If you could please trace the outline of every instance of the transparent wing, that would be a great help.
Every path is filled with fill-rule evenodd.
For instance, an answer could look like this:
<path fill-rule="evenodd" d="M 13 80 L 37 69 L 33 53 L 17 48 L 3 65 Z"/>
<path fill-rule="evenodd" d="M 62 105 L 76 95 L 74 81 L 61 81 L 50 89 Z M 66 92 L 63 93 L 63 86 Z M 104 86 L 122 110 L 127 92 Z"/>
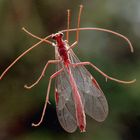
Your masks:
<path fill-rule="evenodd" d="M 105 97 L 101 89 L 96 81 L 84 66 L 78 66 L 76 67 L 71 67 L 72 73 L 76 82 L 79 92 L 81 95 L 84 106 L 85 111 L 87 115 L 88 115 L 97 121 L 100 121 L 98 122 L 105 120 L 106 117 L 108 113 L 108 105 Z M 80 61 L 77 57 L 72 50 L 70 50 L 69 57 L 71 61 L 71 63 L 79 63 Z"/>
<path fill-rule="evenodd" d="M 75 108 L 74 103 L 72 97 L 72 95 L 67 102 L 66 101 L 63 107 L 64 108 L 60 108 L 58 104 L 57 103 L 62 101 L 60 100 L 65 100 L 62 98 L 64 97 L 59 95 L 61 94 L 56 92 L 57 99 L 56 103 L 56 107 L 58 119 L 61 125 L 66 131 L 71 133 L 75 131 L 77 128 L 77 126 L 75 114 Z"/>
<path fill-rule="evenodd" d="M 108 113 L 108 105 L 105 97 L 97 82 L 87 70 L 84 66 L 80 66 L 74 67 L 71 66 L 71 70 L 77 86 L 78 87 L 78 91 L 81 97 L 82 103 L 83 103 L 86 114 L 98 121 L 103 121 L 106 117 Z M 71 86 L 69 81 L 69 77 L 65 68 L 64 70 L 61 74 L 57 76 L 56 81 L 56 98 L 56 105 L 58 118 L 62 127 L 67 131 L 69 132 L 73 132 L 76 130 L 77 126 L 76 120 L 75 111 L 74 101 L 72 95 L 72 91 Z M 72 50 L 70 50 L 68 55 L 71 62 L 72 63 L 79 63 L 80 61 L 77 57 Z M 64 67 L 64 64 L 61 62 L 57 64 L 57 70 L 58 70 Z M 59 55 L 56 48 L 56 59 L 59 59 Z"/>
<path fill-rule="evenodd" d="M 67 74 L 66 69 L 61 73 L 61 74 L 56 77 L 55 85 L 56 89 L 55 94 L 56 103 L 56 107 L 58 119 L 61 125 L 66 131 L 71 133 L 75 131 L 77 128 L 76 118 L 75 113 L 75 107 L 72 95 L 72 90 L 70 85 L 69 78 Z M 58 70 L 62 68 L 63 67 L 64 67 L 63 63 L 61 62 L 57 64 L 56 70 Z M 56 58 L 57 60 L 59 56 L 57 51 L 56 49 L 55 55 L 56 53 Z"/>

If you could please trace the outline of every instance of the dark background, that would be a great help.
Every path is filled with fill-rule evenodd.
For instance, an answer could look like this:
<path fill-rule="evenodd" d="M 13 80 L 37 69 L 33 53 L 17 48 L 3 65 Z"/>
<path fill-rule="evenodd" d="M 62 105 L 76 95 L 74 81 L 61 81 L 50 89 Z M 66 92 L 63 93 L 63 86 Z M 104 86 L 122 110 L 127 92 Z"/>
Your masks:
<path fill-rule="evenodd" d="M 84 8 L 81 19 L 81 27 L 99 27 L 109 29 L 120 33 L 129 38 L 132 43 L 135 50 L 133 54 L 129 50 L 128 45 L 124 40 L 112 35 L 95 31 L 84 31 L 80 32 L 80 40 L 77 48 L 73 49 L 81 61 L 89 61 L 93 63 L 106 73 L 111 76 L 124 80 L 130 80 L 136 78 L 137 82 L 133 84 L 127 85 L 120 84 L 112 81 L 105 82 L 105 78 L 100 75 L 99 73 L 88 67 L 90 71 L 96 79 L 104 92 L 109 104 L 109 114 L 106 120 L 102 124 L 92 119 L 87 117 L 87 126 L 86 133 L 81 133 L 78 131 L 72 134 L 65 132 L 60 126 L 56 116 L 54 96 L 54 83 L 52 86 L 50 97 L 51 105 L 48 106 L 43 123 L 38 128 L 31 127 L 31 123 L 39 120 L 40 118 L 45 99 L 49 76 L 55 71 L 55 67 L 53 65 L 48 68 L 46 75 L 38 85 L 30 90 L 26 90 L 23 85 L 32 83 L 36 80 L 47 61 L 54 58 L 54 48 L 44 43 L 22 58 L 19 62 L 14 65 L 4 78 L 0 82 L 0 140 L 56 140 L 54 139 L 69 140 L 140 140 L 140 90 L 140 49 L 139 45 L 140 35 L 140 0 L 58 0 L 60 1 L 52 0 L 0 0 L 0 72 L 2 73 L 5 69 L 15 58 L 32 45 L 38 41 L 27 35 L 21 29 L 23 26 L 33 33 L 40 37 L 44 37 L 58 31 L 66 28 L 67 15 L 66 10 L 71 8 L 71 28 L 76 27 L 77 17 L 80 3 L 84 5 Z M 75 40 L 75 34 L 70 34 L 70 44 Z"/>

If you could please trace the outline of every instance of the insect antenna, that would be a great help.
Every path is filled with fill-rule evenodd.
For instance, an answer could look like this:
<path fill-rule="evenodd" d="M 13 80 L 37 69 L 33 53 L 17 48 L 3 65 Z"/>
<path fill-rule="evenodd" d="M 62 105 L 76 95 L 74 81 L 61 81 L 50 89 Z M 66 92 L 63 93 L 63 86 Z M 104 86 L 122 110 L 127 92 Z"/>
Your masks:
<path fill-rule="evenodd" d="M 134 50 L 134 49 L 129 39 L 125 36 L 121 34 L 114 31 L 102 28 L 98 28 L 94 27 L 96 28 L 92 27 L 86 27 L 84 28 L 78 28 L 78 33 L 80 31 L 91 30 L 92 32 L 92 30 L 105 32 L 110 33 L 119 37 L 125 40 L 129 45 L 130 50 L 133 54 Z M 74 29 L 69 29 L 68 31 L 71 32 L 72 32 L 76 31 L 77 33 L 77 28 L 72 28 Z M 66 30 L 62 30 L 60 31 L 64 33 L 65 32 L 67 32 L 67 29 Z M 71 49 L 70 47 L 69 49 Z"/>
<path fill-rule="evenodd" d="M 30 33 L 24 28 L 22 28 L 24 31 L 35 38 L 39 39 L 40 41 L 32 46 L 30 48 L 25 51 L 20 55 L 7 67 L 1 75 L 0 77 L 0 81 L 3 77 L 14 64 L 21 58 L 26 54 L 36 47 L 43 42 L 47 42 L 47 43 L 52 45 L 52 42 L 48 41 L 47 39 L 51 37 L 51 35 L 48 36 L 43 39 L 40 38 Z"/>

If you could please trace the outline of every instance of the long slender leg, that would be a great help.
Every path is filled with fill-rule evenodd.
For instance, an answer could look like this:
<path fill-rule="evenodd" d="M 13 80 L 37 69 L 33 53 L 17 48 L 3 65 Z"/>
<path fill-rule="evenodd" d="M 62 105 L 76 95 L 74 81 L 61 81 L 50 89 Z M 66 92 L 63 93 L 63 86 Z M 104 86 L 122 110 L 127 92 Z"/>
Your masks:
<path fill-rule="evenodd" d="M 93 64 L 90 62 L 79 62 L 81 63 L 71 64 L 71 65 L 75 67 L 75 66 L 86 65 L 90 65 L 92 67 L 102 75 L 107 79 L 105 80 L 109 79 L 113 81 L 115 81 L 119 83 L 128 84 L 133 83 L 137 80 L 136 79 L 129 81 L 118 80 L 118 79 L 111 77 L 106 74 L 99 69 Z"/>
<path fill-rule="evenodd" d="M 70 47 L 67 51 L 68 51 L 76 46 L 79 40 L 79 31 L 80 25 L 81 15 L 83 7 L 83 5 L 80 5 L 80 7 L 78 17 L 77 27 L 76 32 L 76 40 Z"/>
<path fill-rule="evenodd" d="M 37 85 L 40 80 L 41 80 L 44 75 L 47 68 L 49 64 L 54 64 L 60 62 L 62 60 L 49 60 L 44 67 L 42 72 L 41 73 L 41 74 L 37 80 L 37 81 L 33 83 L 33 84 L 29 86 L 25 85 L 24 87 L 28 89 L 30 89 L 36 85 Z"/>
<path fill-rule="evenodd" d="M 54 78 L 60 74 L 64 69 L 63 67 L 62 69 L 61 69 L 55 73 L 50 77 L 47 91 L 45 104 L 43 110 L 41 118 L 39 122 L 37 123 L 32 123 L 32 126 L 36 126 L 35 127 L 40 125 L 42 123 L 45 113 L 47 105 L 47 104 L 49 101 L 49 95 L 51 83 L 53 78 Z"/>
<path fill-rule="evenodd" d="M 67 13 L 67 26 L 66 39 L 69 44 L 69 30 L 68 32 L 70 25 L 70 10 L 68 8 Z"/>
<path fill-rule="evenodd" d="M 80 7 L 78 17 L 77 27 L 76 36 L 76 40 L 78 43 L 79 39 L 79 30 L 80 26 L 81 14 L 83 9 L 83 5 L 80 5 Z"/>
<path fill-rule="evenodd" d="M 37 39 L 43 41 L 41 42 L 45 42 L 51 45 L 54 43 L 46 39 L 46 36 L 45 38 L 41 38 L 28 31 L 28 30 L 23 27 L 22 30 L 28 34 L 29 35 Z"/>

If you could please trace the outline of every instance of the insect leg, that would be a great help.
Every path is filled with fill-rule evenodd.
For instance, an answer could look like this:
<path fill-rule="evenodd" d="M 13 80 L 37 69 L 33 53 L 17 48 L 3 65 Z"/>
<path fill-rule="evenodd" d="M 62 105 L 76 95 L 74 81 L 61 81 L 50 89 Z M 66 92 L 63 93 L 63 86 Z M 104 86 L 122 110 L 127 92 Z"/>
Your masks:
<path fill-rule="evenodd" d="M 83 5 L 80 5 L 80 7 L 78 17 L 77 27 L 76 36 L 76 40 L 78 43 L 79 39 L 79 30 L 80 26 L 81 14 L 83 9 Z"/>
<path fill-rule="evenodd" d="M 45 38 L 48 38 L 48 36 L 44 38 L 41 38 L 33 34 L 23 27 L 22 30 L 28 34 L 29 35 L 37 39 L 43 41 L 41 42 L 45 42 L 51 45 L 52 45 L 52 42 L 49 41 Z"/>
<path fill-rule="evenodd" d="M 32 123 L 32 126 L 36 126 L 35 127 L 40 125 L 42 123 L 45 113 L 47 105 L 47 104 L 49 101 L 49 95 L 51 83 L 53 78 L 54 78 L 60 74 L 64 69 L 63 67 L 61 70 L 60 68 L 60 70 L 56 72 L 50 77 L 47 91 L 45 104 L 43 110 L 41 118 L 39 122 L 37 123 Z"/>
<path fill-rule="evenodd" d="M 75 47 L 79 40 L 79 30 L 80 26 L 81 14 L 83 9 L 83 5 L 80 5 L 80 7 L 78 17 L 77 27 L 76 32 L 76 41 L 72 44 L 68 50 L 68 51 L 73 48 Z"/>
<path fill-rule="evenodd" d="M 137 80 L 136 79 L 129 81 L 125 81 L 114 78 L 109 76 L 103 72 L 93 64 L 90 62 L 79 62 L 81 63 L 72 64 L 70 65 L 76 66 L 85 65 L 89 65 L 97 71 L 107 79 L 109 79 L 113 81 L 115 81 L 119 83 L 128 84 L 133 83 Z"/>
<path fill-rule="evenodd" d="M 68 43 L 69 41 L 69 30 L 68 32 L 70 25 L 70 10 L 68 8 L 67 13 L 67 26 L 66 39 Z"/>
<path fill-rule="evenodd" d="M 36 82 L 35 82 L 31 85 L 29 86 L 25 85 L 24 87 L 28 89 L 30 89 L 36 85 L 37 85 L 40 80 L 41 80 L 44 75 L 47 68 L 49 64 L 54 64 L 60 62 L 62 60 L 49 60 L 44 67 L 42 72 L 40 76 L 39 77 Z"/>

